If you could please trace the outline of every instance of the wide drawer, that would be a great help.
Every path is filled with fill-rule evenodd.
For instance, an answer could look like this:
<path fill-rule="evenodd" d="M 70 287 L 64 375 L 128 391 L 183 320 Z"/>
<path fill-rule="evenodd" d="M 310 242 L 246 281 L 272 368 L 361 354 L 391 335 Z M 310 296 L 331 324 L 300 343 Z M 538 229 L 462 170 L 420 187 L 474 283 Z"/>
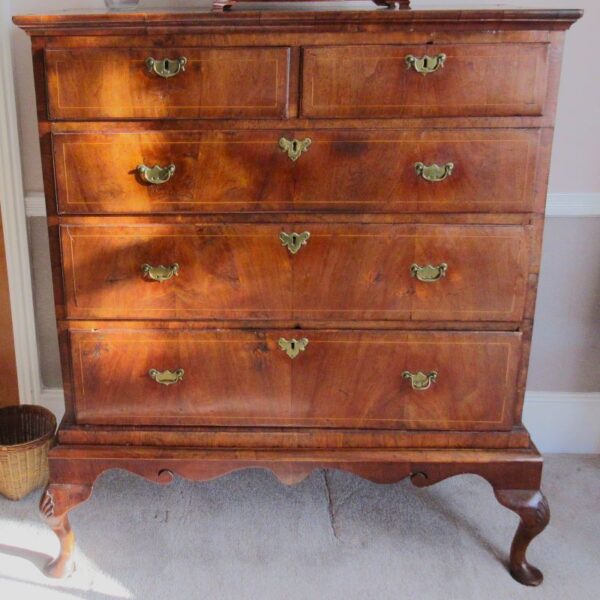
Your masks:
<path fill-rule="evenodd" d="M 69 318 L 222 319 L 386 319 L 481 321 L 517 321 L 522 318 L 529 261 L 531 228 L 520 226 L 438 225 L 373 225 L 305 222 L 285 225 L 249 224 L 208 225 L 64 225 L 60 226 L 67 313 Z"/>
<path fill-rule="evenodd" d="M 405 212 L 530 212 L 536 199 L 536 174 L 540 167 L 537 153 L 540 142 L 540 130 L 529 129 L 468 130 L 387 130 L 383 131 L 301 130 L 208 131 L 87 134 L 63 133 L 52 136 L 59 213 L 183 213 L 297 210 Z"/>
<path fill-rule="evenodd" d="M 70 331 L 76 419 L 78 423 L 101 424 L 234 425 L 492 430 L 511 427 L 522 334 L 516 333 L 462 332 L 286 331 L 112 330 L 103 328 Z"/>
<path fill-rule="evenodd" d="M 548 44 L 471 44 L 449 45 L 431 45 L 409 46 L 392 45 L 311 47 L 303 49 L 303 78 L 302 115 L 310 117 L 368 117 L 477 116 L 542 115 L 547 85 L 548 59 Z"/>
<path fill-rule="evenodd" d="M 249 48 L 161 48 L 133 49 L 120 48 L 47 50 L 45 55 L 48 97 L 49 119 L 125 119 L 170 118 L 277 118 L 287 117 L 290 50 L 284 47 L 253 47 Z"/>

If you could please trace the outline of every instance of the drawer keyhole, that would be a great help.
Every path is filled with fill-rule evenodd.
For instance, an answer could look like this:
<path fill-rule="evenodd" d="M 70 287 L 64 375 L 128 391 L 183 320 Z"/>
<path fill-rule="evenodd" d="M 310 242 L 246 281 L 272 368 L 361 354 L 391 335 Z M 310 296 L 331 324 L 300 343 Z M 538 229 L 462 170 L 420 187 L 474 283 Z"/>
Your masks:
<path fill-rule="evenodd" d="M 299 354 L 305 350 L 309 342 L 310 341 L 306 338 L 297 339 L 293 338 L 290 341 L 283 337 L 278 340 L 278 344 L 281 350 L 283 351 L 292 359 L 296 358 Z"/>

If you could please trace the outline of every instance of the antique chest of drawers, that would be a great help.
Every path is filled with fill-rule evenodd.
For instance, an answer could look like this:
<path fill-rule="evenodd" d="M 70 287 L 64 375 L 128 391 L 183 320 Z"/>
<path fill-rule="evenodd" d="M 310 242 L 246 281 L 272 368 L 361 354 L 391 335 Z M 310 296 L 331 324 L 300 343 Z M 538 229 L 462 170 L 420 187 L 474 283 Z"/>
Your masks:
<path fill-rule="evenodd" d="M 67 512 L 89 497 L 96 477 L 106 469 L 123 468 L 158 482 L 169 482 L 174 474 L 201 481 L 245 467 L 265 467 L 286 483 L 298 482 L 316 468 L 343 469 L 381 483 L 409 477 L 420 487 L 460 473 L 475 473 L 489 480 L 499 501 L 522 517 L 511 551 L 510 571 L 520 583 L 536 585 L 543 575 L 525 559 L 526 546 L 549 522 L 548 504 L 540 491 L 542 461 L 521 421 L 539 264 L 545 199 L 564 31 L 581 15 L 573 10 L 385 10 L 236 12 L 224 15 L 205 11 L 67 14 L 15 18 L 16 23 L 31 35 L 66 408 L 51 460 L 51 479 L 40 508 L 61 541 L 61 552 L 47 572 L 59 577 L 73 569 L 73 539 Z"/>

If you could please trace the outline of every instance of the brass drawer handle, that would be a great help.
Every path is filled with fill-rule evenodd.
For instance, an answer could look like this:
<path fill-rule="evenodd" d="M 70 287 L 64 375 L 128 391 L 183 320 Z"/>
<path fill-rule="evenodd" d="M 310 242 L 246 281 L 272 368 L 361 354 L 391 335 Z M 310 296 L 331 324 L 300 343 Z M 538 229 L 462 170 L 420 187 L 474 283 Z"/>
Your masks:
<path fill-rule="evenodd" d="M 180 57 L 176 59 L 172 59 L 166 58 L 161 60 L 157 60 L 152 57 L 148 57 L 145 62 L 147 67 L 150 72 L 155 74 L 160 77 L 167 79 L 175 76 L 184 71 L 188 61 L 187 57 Z"/>
<path fill-rule="evenodd" d="M 425 266 L 420 266 L 415 263 L 410 266 L 411 275 L 419 280 L 419 281 L 428 283 L 438 281 L 444 277 L 445 277 L 448 269 L 447 263 L 441 263 L 436 266 L 430 264 Z"/>
<path fill-rule="evenodd" d="M 434 57 L 426 55 L 420 58 L 413 55 L 406 55 L 405 60 L 408 69 L 413 69 L 418 73 L 425 75 L 433 73 L 443 68 L 447 57 L 445 53 L 441 53 Z"/>
<path fill-rule="evenodd" d="M 151 369 L 147 372 L 151 379 L 160 384 L 166 386 L 175 384 L 183 380 L 184 374 L 184 369 L 180 368 L 174 371 L 167 370 L 163 371 L 159 371 L 155 369 Z"/>
<path fill-rule="evenodd" d="M 171 164 L 166 167 L 161 167 L 160 165 L 156 165 L 152 168 L 142 164 L 137 167 L 137 170 L 143 180 L 150 184 L 157 185 L 163 184 L 169 181 L 177 169 L 174 164 Z"/>
<path fill-rule="evenodd" d="M 305 350 L 309 342 L 310 341 L 306 338 L 297 339 L 293 338 L 290 341 L 283 337 L 278 339 L 278 344 L 282 351 L 284 351 L 292 360 Z"/>
<path fill-rule="evenodd" d="M 290 253 L 294 255 L 299 251 L 301 247 L 306 245 L 310 236 L 310 232 L 306 231 L 300 233 L 293 232 L 291 233 L 281 232 L 279 236 L 282 245 L 288 249 Z"/>
<path fill-rule="evenodd" d="M 423 179 L 430 182 L 440 182 L 451 176 L 454 169 L 454 163 L 449 162 L 442 166 L 434 164 L 428 166 L 421 162 L 417 162 L 415 165 L 415 172 Z"/>
<path fill-rule="evenodd" d="M 432 383 L 436 383 L 438 375 L 437 371 L 433 371 L 426 373 L 419 371 L 415 373 L 411 373 L 410 371 L 404 371 L 402 374 L 402 378 L 410 380 L 412 389 L 418 391 L 423 391 L 429 389 Z"/>
<path fill-rule="evenodd" d="M 279 141 L 279 145 L 282 151 L 286 152 L 288 156 L 291 160 L 295 162 L 301 155 L 303 153 L 307 151 L 312 142 L 311 138 L 306 138 L 302 140 L 295 139 L 289 140 L 282 136 Z"/>
<path fill-rule="evenodd" d="M 179 274 L 180 267 L 178 263 L 174 263 L 167 266 L 163 265 L 153 266 L 149 264 L 143 264 L 141 268 L 144 276 L 152 280 L 160 282 L 166 281 Z"/>

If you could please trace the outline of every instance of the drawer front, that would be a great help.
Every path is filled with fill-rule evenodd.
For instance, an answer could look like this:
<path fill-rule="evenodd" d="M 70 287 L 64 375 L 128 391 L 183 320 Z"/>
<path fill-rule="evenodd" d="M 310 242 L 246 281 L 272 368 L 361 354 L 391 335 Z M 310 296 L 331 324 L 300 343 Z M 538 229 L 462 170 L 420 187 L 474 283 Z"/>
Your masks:
<path fill-rule="evenodd" d="M 529 262 L 530 228 L 521 226 L 316 224 L 309 222 L 283 225 L 145 225 L 115 226 L 61 225 L 62 252 L 64 259 L 67 314 L 70 318 L 221 319 L 331 319 L 499 321 L 518 321 L 522 317 Z M 281 234 L 311 234 L 307 239 L 282 245 Z"/>
<path fill-rule="evenodd" d="M 54 134 L 53 141 L 59 212 L 75 214 L 96 213 L 188 213 L 296 210 L 404 212 L 529 212 L 535 200 L 540 129 L 501 130 L 402 130 L 382 131 L 316 130 L 284 131 L 280 130 L 83 134 Z M 279 145 L 281 139 L 311 142 L 303 151 L 299 145 L 285 150 Z M 144 175 L 137 167 L 158 168 Z"/>
<path fill-rule="evenodd" d="M 291 391 L 291 371 L 288 357 L 277 350 L 277 338 L 248 332 L 138 331 L 112 331 L 75 331 L 70 334 L 71 341 L 76 419 L 79 423 L 112 423 L 181 425 L 250 423 L 261 420 L 266 423 L 284 420 L 289 416 Z M 167 370 L 174 373 L 183 368 L 182 380 L 172 384 L 160 383 L 150 376 L 150 369 L 160 371 L 155 377 L 161 380 Z"/>
<path fill-rule="evenodd" d="M 302 115 L 310 117 L 414 117 L 543 115 L 547 83 L 548 61 L 548 44 L 462 44 L 409 46 L 389 45 L 365 46 L 336 46 L 305 48 L 303 52 L 303 80 Z"/>
<path fill-rule="evenodd" d="M 483 430 L 504 429 L 511 427 L 521 340 L 521 333 L 457 332 L 370 332 L 310 331 L 266 332 L 169 330 L 123 331 L 71 331 L 76 421 L 93 424 L 242 425 L 330 427 L 356 427 Z M 293 338 L 309 342 L 292 358 L 280 347 Z"/>
<path fill-rule="evenodd" d="M 152 319 L 181 318 L 228 319 L 275 318 L 288 319 L 292 317 L 292 276 L 288 253 L 278 239 L 281 229 L 276 226 L 230 225 L 217 226 L 189 225 L 113 226 L 64 226 L 60 228 L 64 263 L 67 315 L 71 318 L 148 318 Z M 171 268 L 168 272 L 149 270 L 146 266 Z"/>
<path fill-rule="evenodd" d="M 253 47 L 249 48 L 201 48 L 93 49 L 47 50 L 45 55 L 50 119 L 223 118 L 278 118 L 287 116 L 290 48 L 276 47 Z M 147 63 L 148 59 L 156 60 L 152 67 Z"/>

